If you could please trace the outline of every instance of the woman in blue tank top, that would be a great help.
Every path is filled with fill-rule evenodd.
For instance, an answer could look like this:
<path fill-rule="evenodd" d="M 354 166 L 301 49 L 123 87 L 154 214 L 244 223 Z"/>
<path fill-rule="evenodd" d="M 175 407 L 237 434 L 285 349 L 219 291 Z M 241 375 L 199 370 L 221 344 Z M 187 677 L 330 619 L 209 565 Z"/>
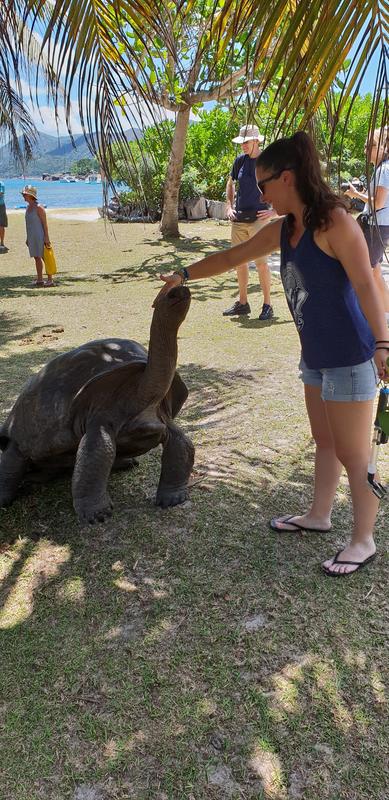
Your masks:
<path fill-rule="evenodd" d="M 383 304 L 372 274 L 367 246 L 360 227 L 346 210 L 344 203 L 322 180 L 318 155 L 309 136 L 301 131 L 293 136 L 275 141 L 260 154 L 257 161 L 258 185 L 266 200 L 282 218 L 272 222 L 248 241 L 229 250 L 209 256 L 184 270 L 160 277 L 165 281 L 164 292 L 186 280 L 205 278 L 225 272 L 250 260 L 267 255 L 281 246 L 281 275 L 288 305 L 300 337 L 301 347 L 300 373 L 305 389 L 306 407 L 316 448 L 314 490 L 312 506 L 303 513 L 273 518 L 270 523 L 273 530 L 283 533 L 305 530 L 322 532 L 330 530 L 332 507 L 342 467 L 346 469 L 351 490 L 354 518 L 351 540 L 344 548 L 322 565 L 326 574 L 337 577 L 352 574 L 374 558 L 375 548 L 373 533 L 379 502 L 367 484 L 373 406 L 378 378 L 385 378 L 389 339 Z"/>

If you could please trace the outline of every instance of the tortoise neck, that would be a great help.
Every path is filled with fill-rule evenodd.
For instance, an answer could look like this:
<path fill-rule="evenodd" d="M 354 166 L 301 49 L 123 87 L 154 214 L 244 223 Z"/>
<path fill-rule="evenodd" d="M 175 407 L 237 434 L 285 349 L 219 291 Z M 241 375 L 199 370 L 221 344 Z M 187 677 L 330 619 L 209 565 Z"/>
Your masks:
<path fill-rule="evenodd" d="M 169 390 L 175 374 L 177 359 L 177 339 L 178 325 L 167 324 L 165 319 L 161 320 L 155 310 L 151 326 L 147 365 L 143 376 L 141 389 L 142 397 L 147 403 L 160 402 L 165 396 Z"/>

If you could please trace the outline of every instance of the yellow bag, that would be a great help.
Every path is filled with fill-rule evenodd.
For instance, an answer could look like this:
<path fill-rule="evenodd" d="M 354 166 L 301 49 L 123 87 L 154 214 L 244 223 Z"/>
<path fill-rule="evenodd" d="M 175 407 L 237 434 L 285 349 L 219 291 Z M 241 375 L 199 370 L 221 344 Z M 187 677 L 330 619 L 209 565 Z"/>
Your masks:
<path fill-rule="evenodd" d="M 57 271 L 56 261 L 52 245 L 48 247 L 44 244 L 44 252 L 43 259 L 44 261 L 46 274 L 49 276 L 56 274 Z"/>

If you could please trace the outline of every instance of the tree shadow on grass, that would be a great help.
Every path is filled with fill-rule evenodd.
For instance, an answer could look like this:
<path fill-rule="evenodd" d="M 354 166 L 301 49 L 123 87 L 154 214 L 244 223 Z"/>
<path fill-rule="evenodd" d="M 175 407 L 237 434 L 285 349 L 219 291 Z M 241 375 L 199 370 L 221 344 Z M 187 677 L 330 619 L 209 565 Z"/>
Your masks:
<path fill-rule="evenodd" d="M 26 319 L 21 317 L 17 317 L 13 314 L 9 314 L 6 312 L 0 311 L 0 347 L 5 346 L 8 341 L 13 341 L 22 334 L 17 333 L 26 323 Z"/>
<path fill-rule="evenodd" d="M 148 239 L 144 239 L 144 244 L 153 247 L 157 247 L 161 248 L 161 246 L 170 247 L 178 254 L 181 252 L 191 252 L 202 253 L 203 250 L 212 250 L 214 253 L 231 247 L 231 242 L 229 237 L 221 238 L 205 239 L 200 236 L 193 236 L 195 237 L 181 238 L 174 241 L 174 245 L 171 241 L 163 243 L 163 240 Z"/>
<path fill-rule="evenodd" d="M 79 529 L 62 489 L 46 489 L 24 512 L 7 510 L 7 529 L 15 544 L 1 548 L 7 564 L 1 595 L 2 681 L 7 693 L 3 713 L 12 723 L 12 742 L 5 739 L 2 756 L 8 795 L 18 799 L 28 795 L 23 780 L 50 800 L 74 791 L 77 785 L 106 783 L 120 797 L 128 780 L 137 797 L 152 797 L 162 790 L 175 800 L 189 796 L 191 789 L 203 800 L 213 792 L 212 776 L 228 764 L 236 795 L 252 799 L 275 796 L 272 787 L 306 790 L 325 800 L 335 796 L 321 792 L 322 779 L 334 791 L 346 757 L 349 768 L 367 786 L 384 778 L 381 755 L 386 716 L 379 696 L 386 642 L 370 633 L 381 617 L 380 603 L 386 602 L 385 585 L 375 589 L 379 614 L 356 611 L 371 582 L 366 574 L 352 584 L 334 584 L 319 574 L 317 539 L 300 535 L 279 538 L 262 524 L 275 495 L 260 484 L 258 467 L 239 450 L 232 451 L 228 480 L 217 479 L 209 491 L 194 487 L 189 504 L 164 511 L 153 509 L 147 490 L 156 483 L 159 466 L 155 455 L 129 478 L 120 474 L 111 480 L 116 509 L 114 519 L 92 529 Z M 278 491 L 289 495 L 289 483 L 303 463 L 301 452 L 289 453 L 289 472 Z M 246 461 L 243 479 L 238 478 L 233 456 Z M 21 754 L 28 752 L 22 777 L 18 771 Z M 299 476 L 306 492 L 309 486 L 303 467 Z M 54 769 L 56 782 L 49 783 Z"/>
<path fill-rule="evenodd" d="M 69 295 L 86 297 L 86 292 L 68 292 L 67 285 L 71 288 L 72 279 L 61 275 L 57 279 L 54 275 L 54 281 L 58 280 L 58 285 L 52 288 L 34 287 L 33 285 L 34 275 L 28 277 L 24 276 L 0 277 L 0 296 L 3 298 L 14 298 L 24 296 L 32 298 L 37 295 L 43 295 L 52 294 L 57 297 L 60 296 L 67 296 Z"/>
<path fill-rule="evenodd" d="M 1 362 L 1 370 L 0 383 L 1 389 L 0 406 L 3 410 L 1 414 L 3 420 L 7 410 L 15 400 L 22 389 L 27 380 L 50 360 L 61 353 L 55 350 L 46 345 L 35 350 L 28 350 L 28 352 L 12 353 L 7 357 L 2 357 Z M 43 331 L 47 330 L 47 326 L 32 328 L 30 332 L 13 338 L 14 339 L 20 339 L 22 345 L 26 339 L 26 346 L 30 346 L 30 340 L 35 340 L 34 344 L 39 344 L 39 338 L 36 340 L 36 335 Z M 54 343 L 59 338 L 52 335 L 53 338 L 46 339 L 42 338 L 42 342 L 52 341 Z"/>
<path fill-rule="evenodd" d="M 331 800 L 346 766 L 363 788 L 357 796 L 368 797 L 368 788 L 384 780 L 382 745 L 385 740 L 386 705 L 382 669 L 386 656 L 385 625 L 387 563 L 377 562 L 374 590 L 368 570 L 346 584 L 322 577 L 318 565 L 334 548 L 335 533 L 316 538 L 305 534 L 278 535 L 268 529 L 268 519 L 284 509 L 299 512 L 296 503 L 311 494 L 313 448 L 305 442 L 285 450 L 279 445 L 264 445 L 258 430 L 258 456 L 248 455 L 233 436 L 238 433 L 237 404 L 257 391 L 256 380 L 266 380 L 265 368 L 220 370 L 189 363 L 179 371 L 190 387 L 190 399 L 177 420 L 186 432 L 213 441 L 212 462 L 203 464 L 204 474 L 196 474 L 187 504 L 163 511 L 152 506 L 161 463 L 157 450 L 144 457 L 137 471 L 114 474 L 109 481 L 115 516 L 105 524 L 83 529 L 77 524 L 71 504 L 70 479 L 36 489 L 1 513 L 1 566 L 0 621 L 4 724 L 12 729 L 12 738 L 4 737 L 2 757 L 8 797 L 52 800 L 74 794 L 76 786 L 102 783 L 115 796 L 153 797 L 163 791 L 173 800 L 181 800 L 194 792 L 199 800 L 209 799 L 228 764 L 229 791 L 252 800 L 291 793 Z M 15 368 L 28 370 L 28 363 L 19 361 Z M 322 793 L 323 782 L 333 793 Z"/>

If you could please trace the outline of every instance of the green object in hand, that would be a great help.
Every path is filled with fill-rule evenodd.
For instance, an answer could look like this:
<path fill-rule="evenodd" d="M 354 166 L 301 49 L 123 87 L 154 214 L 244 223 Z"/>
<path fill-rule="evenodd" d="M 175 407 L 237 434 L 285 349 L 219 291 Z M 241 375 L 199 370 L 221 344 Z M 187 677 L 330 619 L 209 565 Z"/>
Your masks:
<path fill-rule="evenodd" d="M 386 411 L 379 412 L 377 416 L 378 418 L 379 425 L 381 429 L 385 434 L 389 436 L 389 409 L 384 410 Z"/>

